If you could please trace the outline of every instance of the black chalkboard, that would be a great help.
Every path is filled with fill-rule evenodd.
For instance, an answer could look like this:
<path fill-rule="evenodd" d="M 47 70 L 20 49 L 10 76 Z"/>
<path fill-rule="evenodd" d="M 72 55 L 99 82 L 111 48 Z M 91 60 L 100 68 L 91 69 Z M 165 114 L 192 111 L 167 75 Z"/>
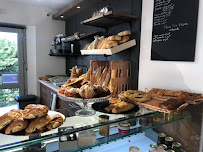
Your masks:
<path fill-rule="evenodd" d="M 195 55 L 196 34 L 197 30 L 197 24 L 198 12 L 199 0 L 154 0 L 153 26 L 151 56 L 151 60 L 172 61 L 194 61 Z"/>

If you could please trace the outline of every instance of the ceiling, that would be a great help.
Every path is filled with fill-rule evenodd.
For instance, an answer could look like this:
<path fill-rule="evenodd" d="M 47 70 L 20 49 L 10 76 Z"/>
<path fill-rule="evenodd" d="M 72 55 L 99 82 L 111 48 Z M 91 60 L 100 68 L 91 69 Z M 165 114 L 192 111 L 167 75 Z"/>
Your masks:
<path fill-rule="evenodd" d="M 60 10 L 60 9 L 64 8 L 73 1 L 75 0 L 8 0 L 14 2 L 27 4 L 36 5 L 47 7 L 54 9 Z"/>

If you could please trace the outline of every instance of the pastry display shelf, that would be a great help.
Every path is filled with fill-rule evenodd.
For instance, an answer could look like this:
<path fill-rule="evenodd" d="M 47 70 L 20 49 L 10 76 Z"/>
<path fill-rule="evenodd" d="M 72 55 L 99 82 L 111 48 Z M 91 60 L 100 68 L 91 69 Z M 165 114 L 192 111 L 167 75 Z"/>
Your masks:
<path fill-rule="evenodd" d="M 61 132 L 59 132 L 57 128 L 51 131 L 44 133 L 42 133 L 37 136 L 30 138 L 32 137 L 26 136 L 18 136 L 6 135 L 0 134 L 0 138 L 1 138 L 5 139 L 1 141 L 0 150 L 1 151 L 6 151 L 10 149 L 16 148 L 20 148 L 30 146 L 33 144 L 37 144 L 45 142 L 52 140 L 57 140 L 61 137 L 65 135 L 68 135 L 76 133 L 77 134 L 82 131 L 87 131 L 91 130 L 95 132 L 96 137 L 96 141 L 91 145 L 81 147 L 77 147 L 71 151 L 78 151 L 99 145 L 125 137 L 131 135 L 150 129 L 154 128 L 170 123 L 183 119 L 190 118 L 191 116 L 190 114 L 185 111 L 186 112 L 177 113 L 175 114 L 173 119 L 167 119 L 164 114 L 154 111 L 150 111 L 143 108 L 141 108 L 140 111 L 132 116 L 132 115 L 111 114 L 110 116 L 110 120 L 108 122 L 102 123 L 98 123 L 98 117 L 99 115 L 103 115 L 105 113 L 96 112 L 95 116 L 85 117 L 74 116 L 72 117 L 67 117 L 66 120 L 63 125 L 59 127 L 68 127 L 72 126 L 75 128 L 70 130 L 65 130 Z M 117 129 L 118 123 L 125 122 L 131 122 L 136 120 L 137 124 L 138 125 L 131 127 L 130 128 L 130 132 L 126 134 L 120 134 Z M 99 135 L 98 132 L 99 128 L 103 126 L 107 126 L 107 124 L 110 128 L 109 133 L 110 133 L 108 137 L 104 137 Z M 162 119 L 161 120 L 159 115 L 163 115 Z M 147 119 L 149 123 L 144 122 Z M 142 125 L 141 123 L 141 119 L 143 123 Z M 154 121 L 157 120 L 159 121 Z"/>
<path fill-rule="evenodd" d="M 86 50 L 81 50 L 81 55 L 112 55 L 127 49 L 136 45 L 136 40 L 134 39 L 132 40 L 131 40 L 125 43 L 119 45 L 113 48 L 107 49 L 102 49 Z"/>
<path fill-rule="evenodd" d="M 108 28 L 118 24 L 129 22 L 129 23 L 134 20 L 138 18 L 137 17 L 132 15 L 126 14 L 118 13 L 111 11 L 108 12 L 100 15 L 99 15 L 95 17 L 93 17 L 89 19 L 82 21 L 81 24 L 93 26 L 97 27 Z"/>

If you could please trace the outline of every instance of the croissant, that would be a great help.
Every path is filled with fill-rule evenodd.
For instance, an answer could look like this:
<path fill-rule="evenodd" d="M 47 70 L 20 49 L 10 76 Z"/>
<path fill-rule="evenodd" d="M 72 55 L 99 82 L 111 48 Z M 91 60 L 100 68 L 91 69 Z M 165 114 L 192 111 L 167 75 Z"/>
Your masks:
<path fill-rule="evenodd" d="M 23 117 L 19 117 L 17 118 L 6 128 L 5 133 L 6 134 L 11 134 L 22 130 L 26 128 L 28 124 L 28 120 L 23 119 Z"/>
<path fill-rule="evenodd" d="M 48 128 L 49 130 L 54 129 L 63 124 L 64 121 L 62 116 L 58 114 L 53 114 L 48 116 L 52 119 L 51 120 L 47 126 L 45 127 Z"/>
<path fill-rule="evenodd" d="M 33 119 L 37 117 L 42 117 L 46 115 L 47 115 L 49 108 L 47 106 L 43 105 L 35 104 L 37 105 L 33 104 L 29 104 L 31 105 L 26 106 L 24 110 L 22 112 L 24 120 L 25 119 Z"/>
<path fill-rule="evenodd" d="M 41 129 L 47 125 L 51 120 L 52 119 L 48 116 L 50 115 L 46 115 L 46 116 L 34 119 L 35 120 L 32 120 L 28 126 L 25 131 L 28 133 L 32 133 Z"/>
<path fill-rule="evenodd" d="M 16 118 L 21 116 L 22 114 L 20 110 L 11 110 L 11 111 L 5 114 L 0 117 L 0 130 L 7 126 L 8 125 Z"/>

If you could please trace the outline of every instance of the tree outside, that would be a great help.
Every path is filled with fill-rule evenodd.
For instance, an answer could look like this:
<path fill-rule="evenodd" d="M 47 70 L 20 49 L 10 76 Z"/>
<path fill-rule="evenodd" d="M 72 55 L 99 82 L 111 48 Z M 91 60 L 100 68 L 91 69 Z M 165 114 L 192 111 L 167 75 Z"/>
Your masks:
<path fill-rule="evenodd" d="M 18 61 L 17 44 L 14 42 L 10 41 L 7 39 L 0 39 L 0 84 L 2 84 L 2 79 L 1 74 L 4 73 L 18 73 Z M 15 104 L 14 100 L 16 96 L 20 95 L 19 94 L 19 89 L 17 88 L 13 89 L 0 89 L 0 107 L 5 106 L 11 105 Z"/>

